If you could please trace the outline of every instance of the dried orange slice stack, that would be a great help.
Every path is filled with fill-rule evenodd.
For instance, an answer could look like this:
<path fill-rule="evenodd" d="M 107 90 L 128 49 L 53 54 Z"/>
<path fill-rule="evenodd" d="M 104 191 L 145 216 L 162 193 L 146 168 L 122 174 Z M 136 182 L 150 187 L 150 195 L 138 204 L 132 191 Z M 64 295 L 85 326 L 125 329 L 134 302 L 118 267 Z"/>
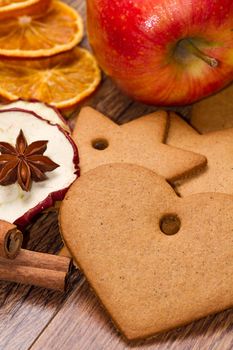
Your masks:
<path fill-rule="evenodd" d="M 6 0 L 0 0 L 0 72 L 0 96 L 11 101 L 21 98 L 28 99 L 37 99 L 62 109 L 73 106 L 92 93 L 100 82 L 101 75 L 95 59 L 87 50 L 75 47 L 83 38 L 83 23 L 80 14 L 62 1 L 54 0 L 18 0 L 14 1 Z"/>

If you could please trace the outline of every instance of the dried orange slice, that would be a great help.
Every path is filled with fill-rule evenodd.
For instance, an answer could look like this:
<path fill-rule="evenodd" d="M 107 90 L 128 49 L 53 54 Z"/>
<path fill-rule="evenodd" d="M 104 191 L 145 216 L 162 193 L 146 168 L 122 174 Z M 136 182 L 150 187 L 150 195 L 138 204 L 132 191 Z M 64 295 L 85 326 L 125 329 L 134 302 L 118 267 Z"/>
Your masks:
<path fill-rule="evenodd" d="M 21 59 L 22 60 L 6 58 L 0 60 L 0 95 L 9 100 L 15 100 L 19 98 L 28 99 L 36 99 L 50 104 L 59 108 L 67 108 L 73 106 L 93 92 L 99 83 L 101 78 L 101 74 L 94 57 L 86 50 L 78 47 L 70 51 L 48 58 L 42 58 L 37 60 Z"/>
<path fill-rule="evenodd" d="M 41 13 L 47 9 L 49 7 L 51 0 L 13 0 L 15 1 L 7 0 L 0 0 L 0 18 L 6 18 L 23 15 L 28 14 L 37 13 L 40 11 Z"/>
<path fill-rule="evenodd" d="M 25 15 L 13 18 L 5 19 L 1 20 L 0 25 L 0 55 L 15 57 L 44 57 L 53 55 L 71 49 L 82 40 L 83 32 L 83 24 L 79 13 L 69 6 L 59 1 L 52 0 L 51 5 L 45 13 L 41 12 L 39 14 Z"/>

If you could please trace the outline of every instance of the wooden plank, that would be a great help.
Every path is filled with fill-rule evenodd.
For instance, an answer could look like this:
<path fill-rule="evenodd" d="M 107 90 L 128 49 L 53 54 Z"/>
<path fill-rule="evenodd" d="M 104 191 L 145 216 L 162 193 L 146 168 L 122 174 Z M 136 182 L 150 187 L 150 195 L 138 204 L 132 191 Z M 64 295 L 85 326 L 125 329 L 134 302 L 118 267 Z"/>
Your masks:
<path fill-rule="evenodd" d="M 31 348 L 31 350 L 52 349 L 87 350 L 107 350 L 112 349 L 116 350 L 131 349 L 131 348 L 143 350 L 149 349 L 168 350 L 178 349 L 183 350 L 191 349 L 196 350 L 202 349 L 229 350 L 233 349 L 233 310 L 229 310 L 217 315 L 209 317 L 193 323 L 187 326 L 157 336 L 153 339 L 146 341 L 137 342 L 133 344 L 127 344 L 116 331 L 111 323 L 109 318 L 99 303 L 93 292 L 89 288 L 88 284 L 83 280 L 82 284 L 79 284 L 53 320 L 50 323 L 45 331 L 39 338 Z"/>

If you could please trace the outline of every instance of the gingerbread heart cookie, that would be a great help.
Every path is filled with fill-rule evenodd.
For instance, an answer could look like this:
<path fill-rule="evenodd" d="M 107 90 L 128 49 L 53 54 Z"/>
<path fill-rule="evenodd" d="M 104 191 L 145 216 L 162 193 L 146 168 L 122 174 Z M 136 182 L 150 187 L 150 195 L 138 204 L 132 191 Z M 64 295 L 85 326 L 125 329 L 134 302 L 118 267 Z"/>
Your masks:
<path fill-rule="evenodd" d="M 163 111 L 156 112 L 142 117 L 120 126 L 90 107 L 86 107 L 81 110 L 73 133 L 73 137 L 78 147 L 79 151 L 81 175 L 91 169 L 103 164 L 118 162 L 137 164 L 157 172 L 160 175 L 165 177 L 168 181 L 172 182 L 178 179 L 183 178 L 190 174 L 194 173 L 206 166 L 206 158 L 201 155 L 174 147 L 164 144 L 168 127 L 168 116 L 167 112 Z"/>
<path fill-rule="evenodd" d="M 232 242 L 233 197 L 225 194 L 198 194 L 183 198 L 178 197 L 168 183 L 154 172 L 139 166 L 127 164 L 110 164 L 101 166 L 88 172 L 72 185 L 62 204 L 60 214 L 60 227 L 64 240 L 78 264 L 85 274 L 91 286 L 100 299 L 117 326 L 128 339 L 145 338 L 161 331 L 167 330 L 229 307 L 233 305 L 233 259 Z"/>

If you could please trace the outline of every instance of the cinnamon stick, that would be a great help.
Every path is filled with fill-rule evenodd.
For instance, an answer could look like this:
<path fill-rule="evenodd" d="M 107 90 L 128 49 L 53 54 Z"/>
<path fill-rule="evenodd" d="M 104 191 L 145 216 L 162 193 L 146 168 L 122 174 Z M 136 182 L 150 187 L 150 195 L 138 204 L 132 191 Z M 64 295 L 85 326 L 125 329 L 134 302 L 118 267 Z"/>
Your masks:
<path fill-rule="evenodd" d="M 19 254 L 14 260 L 10 260 L 2 257 L 0 257 L 0 279 L 7 281 L 26 284 L 29 284 L 45 288 L 61 291 L 65 291 L 66 289 L 72 265 L 71 259 L 65 257 L 61 257 L 54 255 L 25 250 L 21 249 Z"/>
<path fill-rule="evenodd" d="M 65 272 L 69 271 L 71 262 L 71 258 L 59 256 L 55 255 L 32 251 L 24 249 L 21 249 L 20 252 L 14 260 L 15 261 L 9 261 L 5 259 L 0 256 L 0 264 L 7 264 L 13 266 L 23 266 L 34 267 L 39 269 L 50 270 L 55 270 Z"/>
<path fill-rule="evenodd" d="M 19 252 L 22 245 L 23 237 L 22 233 L 19 231 L 15 225 L 2 220 L 0 220 L 0 257 L 3 257 L 9 259 L 14 259 L 17 255 Z"/>

